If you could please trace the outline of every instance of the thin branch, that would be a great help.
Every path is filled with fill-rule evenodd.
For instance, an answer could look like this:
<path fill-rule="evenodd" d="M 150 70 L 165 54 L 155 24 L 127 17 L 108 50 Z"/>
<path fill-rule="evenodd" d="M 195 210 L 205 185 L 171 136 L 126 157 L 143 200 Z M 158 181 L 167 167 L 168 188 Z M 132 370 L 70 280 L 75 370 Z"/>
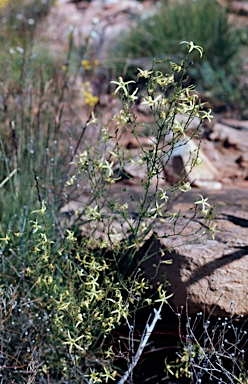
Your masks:
<path fill-rule="evenodd" d="M 135 356 L 127 371 L 125 373 L 123 377 L 119 380 L 118 384 L 124 384 L 137 364 L 139 360 L 151 334 L 158 320 L 162 319 L 161 318 L 160 314 L 162 309 L 163 303 L 162 303 L 157 311 L 154 307 L 154 318 L 150 326 L 148 322 L 149 318 L 148 320 L 144 331 L 141 338 L 140 344 L 137 351 Z"/>
<path fill-rule="evenodd" d="M 0 184 L 0 188 L 2 188 L 5 183 L 9 181 L 12 176 L 16 173 L 17 169 L 17 168 L 13 170 Z"/>

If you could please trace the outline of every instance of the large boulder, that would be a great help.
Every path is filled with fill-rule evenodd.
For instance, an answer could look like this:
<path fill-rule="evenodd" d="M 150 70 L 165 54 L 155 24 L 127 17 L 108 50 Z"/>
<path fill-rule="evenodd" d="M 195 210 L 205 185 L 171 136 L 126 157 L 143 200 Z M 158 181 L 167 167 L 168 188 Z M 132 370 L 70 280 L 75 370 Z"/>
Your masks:
<path fill-rule="evenodd" d="M 222 206 L 218 215 L 218 231 L 213 239 L 197 239 L 193 240 L 189 237 L 184 240 L 179 237 L 174 239 L 164 237 L 166 228 L 157 228 L 141 249 L 138 256 L 147 255 L 146 260 L 142 264 L 145 273 L 154 287 L 167 280 L 169 281 L 168 292 L 174 294 L 171 301 L 174 306 L 188 308 L 189 313 L 192 313 L 205 310 L 219 316 L 231 314 L 248 316 L 248 222 L 247 199 L 247 190 L 243 189 L 237 190 L 233 189 L 217 192 L 213 192 L 208 195 L 216 200 L 226 201 L 230 205 Z M 177 202 L 177 209 L 186 206 L 193 197 L 193 193 L 188 193 L 188 201 Z M 192 222 L 188 225 L 194 230 L 196 223 Z M 162 261 L 172 259 L 172 264 L 167 264 Z"/>
<path fill-rule="evenodd" d="M 197 143 L 192 140 L 185 139 L 178 142 L 175 146 L 172 153 L 169 159 L 164 158 L 164 171 L 166 178 L 169 182 L 173 183 L 177 181 L 181 178 L 186 178 L 186 180 L 190 182 L 190 184 L 200 188 L 213 189 L 221 189 L 222 185 L 219 179 L 219 175 L 217 170 L 213 164 L 203 151 L 199 147 L 199 143 Z M 192 165 L 196 158 L 200 159 L 201 164 L 193 166 Z"/>
<path fill-rule="evenodd" d="M 192 244 L 186 244 L 179 247 L 170 252 L 165 251 L 163 257 L 172 260 L 172 264 L 161 264 L 160 252 L 156 252 L 156 255 L 142 264 L 147 276 L 155 287 L 166 279 L 169 281 L 168 292 L 173 294 L 171 303 L 180 310 L 181 306 L 187 309 L 189 313 L 193 313 L 204 310 L 217 316 L 224 316 L 228 314 L 243 315 L 248 316 L 248 244 L 229 247 L 216 240 L 205 240 L 205 242 L 200 242 Z M 154 252 L 155 249 L 166 250 L 167 245 L 163 239 L 155 241 L 155 236 L 151 247 L 150 243 L 150 251 Z"/>
<path fill-rule="evenodd" d="M 246 152 L 248 148 L 247 137 L 248 139 L 248 131 L 245 129 L 241 129 L 239 130 L 223 124 L 221 123 L 216 123 L 213 127 L 213 131 L 210 136 L 210 139 L 222 142 L 226 147 L 232 147 L 237 149 L 242 152 Z"/>

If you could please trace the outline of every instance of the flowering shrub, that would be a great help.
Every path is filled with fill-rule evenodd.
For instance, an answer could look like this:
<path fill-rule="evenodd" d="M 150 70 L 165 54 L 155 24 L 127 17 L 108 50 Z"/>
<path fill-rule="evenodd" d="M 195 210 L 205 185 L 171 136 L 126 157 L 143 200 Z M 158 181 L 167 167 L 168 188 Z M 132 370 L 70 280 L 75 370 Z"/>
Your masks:
<path fill-rule="evenodd" d="M 71 147 L 66 148 L 63 135 L 59 136 L 60 125 L 64 124 L 60 104 L 67 96 L 65 89 L 69 89 L 68 64 L 60 72 L 60 88 L 45 85 L 41 97 L 48 98 L 49 92 L 57 91 L 52 98 L 50 113 L 55 115 L 56 126 L 54 132 L 24 144 L 23 159 L 28 166 L 22 167 L 20 176 L 30 172 L 33 166 L 35 183 L 28 204 L 20 210 L 19 215 L 13 217 L 1 231 L 1 266 L 5 279 L 1 284 L 1 328 L 3 335 L 1 354 L 2 377 L 7 381 L 20 380 L 29 383 L 33 380 L 37 382 L 87 382 L 91 383 L 106 382 L 120 378 L 120 383 L 126 381 L 133 371 L 168 298 L 165 287 L 167 282 L 161 282 L 156 293 L 150 294 L 149 285 L 140 267 L 147 254 L 137 257 L 138 252 L 146 238 L 159 225 L 165 225 L 166 237 L 177 235 L 176 229 L 181 212 L 170 212 L 169 205 L 178 193 L 187 192 L 191 187 L 185 174 L 170 188 L 165 186 L 163 170 L 174 148 L 187 142 L 199 133 L 199 126 L 193 133 L 188 127 L 194 117 L 211 119 L 211 113 L 204 108 L 192 86 L 184 87 L 184 81 L 189 60 L 188 55 L 195 50 L 201 55 L 203 50 L 192 42 L 184 42 L 189 50 L 186 58 L 179 63 L 169 61 L 171 68 L 170 74 L 156 69 L 156 62 L 150 70 L 138 68 L 138 76 L 147 80 L 147 94 L 142 97 L 142 104 L 151 110 L 157 129 L 149 128 L 153 138 L 150 147 L 144 147 L 140 142 L 138 158 L 132 158 L 121 142 L 121 138 L 127 130 L 131 131 L 138 143 L 144 123 L 138 121 L 133 111 L 136 100 L 140 97 L 138 87 L 131 91 L 135 81 L 113 80 L 115 97 L 120 97 L 123 106 L 119 113 L 113 116 L 107 125 L 101 127 L 96 111 L 92 113 L 82 132 L 94 130 L 100 134 L 83 141 L 78 152 Z M 122 177 L 133 179 L 125 170 L 126 163 L 135 169 L 145 165 L 146 177 L 138 183 L 143 190 L 138 202 L 128 189 L 122 188 L 126 198 L 124 204 L 119 201 L 114 189 Z M 133 333 L 136 310 L 145 305 L 154 306 L 154 319 L 147 326 L 138 346 L 134 348 Z M 211 222 L 210 203 L 201 195 L 196 201 L 192 218 L 198 216 L 203 222 L 196 231 L 198 235 L 208 232 L 213 236 L 216 230 Z M 85 192 L 80 205 L 68 222 L 57 210 L 63 196 L 73 196 L 82 186 Z M 112 340 L 113 329 L 124 324 L 129 328 L 131 348 L 134 357 L 129 356 L 131 352 L 118 350 Z M 8 172 L 0 187 L 16 191 L 23 185 L 17 171 L 13 175 Z M 189 170 L 201 163 L 197 152 L 189 156 Z M 47 116 L 41 105 L 35 121 L 41 126 Z M 11 152 L 6 147 L 4 152 L 12 170 L 19 157 L 11 159 Z M 124 359 L 127 370 L 123 376 L 117 364 L 118 359 Z M 181 112 L 188 116 L 186 123 L 180 123 L 176 118 Z M 33 198 L 35 189 L 40 207 L 36 210 Z M 22 200 L 18 193 L 14 201 L 17 208 Z M 12 125 L 12 134 L 15 134 L 15 124 L 19 124 L 18 115 Z M 44 150 L 39 158 L 37 151 L 37 145 Z M 135 213 L 130 211 L 131 205 L 135 207 Z M 24 117 L 27 110 L 20 109 Z M 2 148 L 6 144 L 2 139 Z M 59 170 L 65 174 L 59 176 Z"/>
<path fill-rule="evenodd" d="M 200 124 L 193 132 L 189 125 L 195 117 L 211 119 L 211 113 L 199 99 L 193 86 L 186 86 L 187 70 L 192 52 L 202 57 L 203 49 L 192 42 L 183 42 L 187 50 L 186 58 L 177 63 L 169 60 L 153 64 L 150 69 L 139 68 L 137 76 L 146 82 L 146 92 L 143 96 L 136 81 L 127 81 L 121 77 L 111 81 L 114 97 L 120 98 L 123 107 L 104 125 L 101 120 L 101 114 L 95 107 L 98 102 L 98 95 L 93 95 L 90 83 L 83 78 L 78 90 L 78 99 L 74 98 L 75 77 L 70 77 L 71 56 L 73 49 L 73 37 L 70 31 L 67 58 L 50 71 L 35 69 L 29 44 L 16 47 L 10 55 L 20 54 L 21 66 L 7 66 L 10 76 L 0 84 L 5 107 L 1 121 L 0 196 L 4 208 L 1 212 L 0 241 L 1 271 L 0 286 L 1 376 L 4 382 L 45 383 L 100 383 L 118 379 L 120 384 L 129 380 L 168 299 L 166 288 L 167 281 L 162 281 L 155 292 L 151 292 L 149 284 L 142 271 L 142 262 L 150 256 L 148 252 L 139 257 L 139 251 L 146 240 L 162 224 L 167 238 L 185 235 L 180 225 L 181 211 L 171 212 L 171 202 L 180 193 L 186 193 L 192 188 L 187 177 L 192 168 L 200 166 L 199 149 L 189 155 L 187 169 L 171 187 L 166 183 L 164 171 L 174 149 L 184 145 L 200 133 Z M 197 217 L 200 226 L 192 230 L 197 237 L 208 234 L 214 237 L 217 224 L 212 222 L 212 206 L 205 196 L 198 195 L 187 223 Z M 153 312 L 138 343 L 134 339 L 136 310 L 148 305 Z M 135 103 L 140 98 L 143 107 L 151 111 L 155 123 L 150 125 L 138 120 L 135 114 Z M 138 142 L 138 155 L 133 157 L 121 140 L 128 130 Z M 128 347 L 120 343 L 117 347 L 112 331 L 121 325 L 125 326 L 129 335 Z M 138 199 L 129 188 L 120 188 L 118 182 L 124 178 L 139 186 L 142 191 Z M 80 57 L 79 64 L 80 74 L 83 66 L 83 77 L 99 64 Z M 83 126 L 81 116 L 76 114 L 79 103 L 87 106 L 91 116 Z M 66 202 L 69 207 L 74 196 L 79 202 L 75 210 L 61 208 Z M 142 166 L 146 174 L 141 180 L 133 178 L 132 174 L 139 171 Z M 150 146 L 143 146 L 141 137 L 146 135 L 150 140 Z M 177 117 L 184 113 L 188 118 L 183 124 Z M 170 263 L 161 250 L 161 263 Z M 125 373 L 119 366 L 120 359 L 125 363 Z M 170 71 L 160 69 L 163 64 L 169 65 Z M 130 173 L 126 170 L 127 165 L 135 171 Z M 124 196 L 124 202 L 120 200 L 120 191 Z M 79 124 L 78 131 L 72 131 Z"/>

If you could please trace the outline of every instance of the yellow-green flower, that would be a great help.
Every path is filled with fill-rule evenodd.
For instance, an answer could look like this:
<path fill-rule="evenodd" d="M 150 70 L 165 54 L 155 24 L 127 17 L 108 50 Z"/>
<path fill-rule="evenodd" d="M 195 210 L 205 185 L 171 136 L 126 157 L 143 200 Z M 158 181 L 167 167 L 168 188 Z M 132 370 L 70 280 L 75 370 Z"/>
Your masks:
<path fill-rule="evenodd" d="M 69 353 L 72 353 L 72 349 L 75 348 L 81 351 L 81 353 L 85 354 L 86 353 L 85 349 L 78 344 L 76 343 L 83 338 L 84 338 L 84 334 L 76 338 L 75 339 L 71 337 L 69 329 L 68 331 L 68 338 L 66 342 L 63 342 L 64 345 L 69 345 Z"/>
<path fill-rule="evenodd" d="M 208 198 L 206 198 L 204 199 L 202 195 L 199 194 L 198 196 L 199 196 L 202 198 L 194 203 L 197 205 L 201 204 L 202 206 L 201 214 L 202 212 L 205 216 L 207 214 L 209 209 L 205 207 L 210 207 L 210 205 L 208 202 L 207 204 Z"/>
<path fill-rule="evenodd" d="M 143 70 L 139 68 L 138 69 L 139 73 L 138 74 L 138 78 L 140 77 L 149 78 L 150 76 L 153 72 L 152 70 L 148 71 L 150 70 Z"/>
<path fill-rule="evenodd" d="M 158 95 L 155 99 L 151 96 L 149 96 L 145 97 L 143 102 L 140 104 L 144 104 L 150 106 L 148 107 L 153 107 L 158 101 L 161 97 L 161 95 Z"/>
<path fill-rule="evenodd" d="M 211 114 L 211 109 L 208 110 L 210 111 L 204 111 L 201 116 L 201 119 L 204 120 L 205 118 L 210 122 L 212 120 L 213 116 Z"/>
<path fill-rule="evenodd" d="M 136 82 L 132 80 L 130 81 L 124 82 L 123 78 L 119 76 L 118 81 L 113 81 L 109 82 L 117 85 L 118 85 L 118 86 L 114 92 L 114 96 L 120 91 L 122 90 L 125 96 L 128 97 L 128 84 L 133 83 L 135 83 Z"/>
<path fill-rule="evenodd" d="M 195 45 L 193 42 L 194 41 L 186 42 L 188 41 L 183 41 L 179 44 L 187 44 L 188 46 L 188 53 L 191 53 L 194 49 L 198 51 L 200 55 L 201 58 L 203 54 L 203 48 L 200 46 Z"/>
<path fill-rule="evenodd" d="M 187 182 L 183 184 L 180 188 L 181 191 L 184 192 L 189 192 L 187 191 L 191 190 L 191 186 L 189 182 Z"/>
<path fill-rule="evenodd" d="M 216 229 L 216 228 L 218 224 L 216 223 L 211 226 L 209 226 L 209 228 L 213 241 L 215 238 L 215 233 L 220 232 L 222 232 Z"/>

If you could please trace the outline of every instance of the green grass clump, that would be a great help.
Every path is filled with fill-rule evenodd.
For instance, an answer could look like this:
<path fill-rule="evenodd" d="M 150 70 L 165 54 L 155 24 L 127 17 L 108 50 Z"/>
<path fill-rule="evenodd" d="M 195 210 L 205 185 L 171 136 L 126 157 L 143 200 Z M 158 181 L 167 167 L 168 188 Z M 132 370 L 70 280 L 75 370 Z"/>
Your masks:
<path fill-rule="evenodd" d="M 71 48 L 69 48 L 67 58 L 61 58 L 53 54 L 36 35 L 36 27 L 53 2 L 49 1 L 42 3 L 35 1 L 24 2 L 16 1 L 8 4 L 2 10 L 4 16 L 0 25 L 1 52 L 0 63 L 0 87 L 1 99 L 0 134 L 0 167 L 1 179 L 0 198 L 4 207 L 0 212 L 0 232 L 5 234 L 8 229 L 18 230 L 22 221 L 22 215 L 26 215 L 37 201 L 37 185 L 34 178 L 39 179 L 39 189 L 40 199 L 48 198 L 49 191 L 53 191 L 52 200 L 61 201 L 60 193 L 64 185 L 66 170 L 71 157 L 67 134 L 60 131 L 62 117 L 63 103 L 67 97 L 65 90 L 68 79 L 67 68 L 63 69 L 63 62 L 70 58 Z M 64 180 L 62 176 L 64 171 Z"/>
<path fill-rule="evenodd" d="M 240 45 L 239 33 L 229 24 L 227 11 L 220 6 L 215 0 L 186 0 L 182 1 L 176 0 L 174 1 L 167 1 L 151 16 L 138 18 L 133 24 L 129 33 L 124 32 L 115 43 L 109 54 L 113 63 L 115 63 L 118 73 L 124 70 L 128 72 L 129 76 L 134 77 L 133 69 L 143 63 L 151 62 L 152 58 L 161 59 L 168 55 L 174 59 L 180 60 L 182 56 L 175 47 L 183 40 L 196 42 L 204 47 L 204 54 L 201 62 L 195 53 L 192 57 L 195 64 L 194 68 L 189 72 L 197 85 L 199 90 L 210 90 L 215 97 L 228 101 L 233 101 L 238 97 L 236 76 L 239 62 L 234 60 L 238 57 Z"/>

